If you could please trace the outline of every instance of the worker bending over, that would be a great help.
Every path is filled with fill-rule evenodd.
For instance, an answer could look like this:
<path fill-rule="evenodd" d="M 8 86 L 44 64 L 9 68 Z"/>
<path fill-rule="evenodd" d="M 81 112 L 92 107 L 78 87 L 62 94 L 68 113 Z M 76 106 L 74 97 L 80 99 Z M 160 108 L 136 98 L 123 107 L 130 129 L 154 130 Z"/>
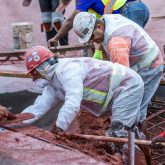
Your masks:
<path fill-rule="evenodd" d="M 149 11 L 147 6 L 140 0 L 110 0 L 112 1 L 106 0 L 77 0 L 76 7 L 76 9 L 71 15 L 64 23 L 62 27 L 59 31 L 53 38 L 48 41 L 49 47 L 53 41 L 54 44 L 57 44 L 59 39 L 60 39 L 64 36 L 72 29 L 73 25 L 73 20 L 77 13 L 84 11 L 88 12 L 93 13 L 95 14 L 97 18 L 99 18 L 104 14 L 121 14 L 126 17 L 140 25 L 141 27 L 145 27 L 145 26 L 149 19 Z"/>
<path fill-rule="evenodd" d="M 110 104 L 111 102 L 112 116 L 112 124 L 119 120 L 125 126 L 130 127 L 134 126 L 139 121 L 140 111 L 140 106 L 143 94 L 143 82 L 140 76 L 135 72 L 131 69 L 117 63 L 113 63 L 106 61 L 96 60 L 92 58 L 62 58 L 57 60 L 53 58 L 53 53 L 48 49 L 39 45 L 28 50 L 25 54 L 25 60 L 28 71 L 28 73 L 32 75 L 34 81 L 37 79 L 42 78 L 46 79 L 48 83 L 41 96 L 39 96 L 33 105 L 25 109 L 23 112 L 32 112 L 36 117 L 27 121 L 29 122 L 33 122 L 41 117 L 52 107 L 60 100 L 64 101 L 63 105 L 59 112 L 58 118 L 56 124 L 57 127 L 63 130 L 66 130 L 76 115 L 80 110 L 80 108 L 87 110 L 97 116 L 100 116 L 110 111 Z"/>
<path fill-rule="evenodd" d="M 156 44 L 144 30 L 144 29 L 132 21 L 118 14 L 115 15 L 105 14 L 102 19 L 97 19 L 95 15 L 87 12 L 82 12 L 77 14 L 75 18 L 73 23 L 73 27 L 75 32 L 79 37 L 80 43 L 85 43 L 89 41 L 91 42 L 95 42 L 99 44 L 103 43 L 103 47 L 106 53 L 106 57 L 112 62 L 121 64 L 131 68 L 139 74 L 142 78 L 144 82 L 144 92 L 142 101 L 140 107 L 140 117 L 139 121 L 141 122 L 138 124 L 143 126 L 142 128 L 146 133 L 146 125 L 141 123 L 145 123 L 147 112 L 147 108 L 150 101 L 156 90 L 157 89 L 161 79 L 163 71 L 163 58 L 161 52 Z M 102 54 L 101 52 L 94 57 L 102 60 Z"/>

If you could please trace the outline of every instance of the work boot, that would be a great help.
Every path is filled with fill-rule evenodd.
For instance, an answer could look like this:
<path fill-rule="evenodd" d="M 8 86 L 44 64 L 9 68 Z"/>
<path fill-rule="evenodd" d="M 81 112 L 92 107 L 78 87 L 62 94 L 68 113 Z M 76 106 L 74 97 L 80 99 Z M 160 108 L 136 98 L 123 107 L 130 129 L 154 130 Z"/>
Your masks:
<path fill-rule="evenodd" d="M 47 41 L 55 36 L 57 33 L 53 27 L 52 30 L 48 32 L 46 32 L 46 39 Z"/>
<path fill-rule="evenodd" d="M 124 138 L 128 137 L 128 133 L 127 130 L 124 129 L 124 127 L 120 129 L 114 129 L 115 127 L 113 124 L 112 127 L 111 127 L 106 131 L 105 136 L 113 137 Z M 119 143 L 117 144 L 118 143 L 108 142 L 107 144 L 110 148 L 112 152 L 113 153 L 118 152 L 120 147 L 124 144 Z"/>

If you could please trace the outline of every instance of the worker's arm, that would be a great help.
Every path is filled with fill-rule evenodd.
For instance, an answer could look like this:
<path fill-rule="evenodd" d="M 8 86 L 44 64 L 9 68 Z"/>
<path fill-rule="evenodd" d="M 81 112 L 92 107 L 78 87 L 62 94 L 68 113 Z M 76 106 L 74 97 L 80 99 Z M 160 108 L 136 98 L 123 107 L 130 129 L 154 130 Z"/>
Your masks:
<path fill-rule="evenodd" d="M 7 118 L 8 119 L 15 119 L 16 117 L 16 116 L 7 110 L 7 108 L 1 105 L 0 106 L 0 120 Z"/>
<path fill-rule="evenodd" d="M 86 75 L 82 73 L 81 68 L 78 64 L 72 64 L 72 66 L 66 69 L 69 71 L 67 71 L 60 76 L 61 78 L 61 82 L 65 91 L 65 101 L 59 112 L 58 117 L 56 123 L 56 127 L 57 127 L 63 130 L 66 130 L 74 119 L 77 114 L 80 110 L 80 107 L 83 96 L 83 85 L 84 75 Z M 72 69 L 75 68 L 74 70 Z"/>
<path fill-rule="evenodd" d="M 56 105 L 60 100 L 57 96 L 54 90 L 54 88 L 53 88 L 49 85 L 45 87 L 43 91 L 42 95 L 38 96 L 33 105 L 30 106 L 25 109 L 22 113 L 28 113 L 26 112 L 32 113 L 36 116 L 32 119 L 24 121 L 24 123 L 31 124 L 38 120 L 39 119 L 45 114 L 46 114 L 46 112 Z"/>
<path fill-rule="evenodd" d="M 59 39 L 60 39 L 66 35 L 72 28 L 73 26 L 73 22 L 75 16 L 77 16 L 75 15 L 81 11 L 75 10 L 69 18 L 65 21 L 60 29 L 56 35 L 48 41 L 48 46 L 50 47 L 57 44 Z"/>
<path fill-rule="evenodd" d="M 93 57 L 95 59 L 103 60 L 103 55 L 102 54 L 103 50 L 103 46 L 101 42 L 101 44 L 96 44 L 98 43 L 93 42 L 94 48 L 95 46 L 95 51 Z"/>
<path fill-rule="evenodd" d="M 116 62 L 120 64 L 124 65 L 128 67 L 130 67 L 129 59 L 130 53 L 131 43 L 131 39 L 127 37 L 120 37 L 116 36 L 118 37 L 113 37 L 110 41 L 109 39 L 108 46 L 108 50 L 110 57 L 110 61 L 114 63 L 115 62 Z"/>

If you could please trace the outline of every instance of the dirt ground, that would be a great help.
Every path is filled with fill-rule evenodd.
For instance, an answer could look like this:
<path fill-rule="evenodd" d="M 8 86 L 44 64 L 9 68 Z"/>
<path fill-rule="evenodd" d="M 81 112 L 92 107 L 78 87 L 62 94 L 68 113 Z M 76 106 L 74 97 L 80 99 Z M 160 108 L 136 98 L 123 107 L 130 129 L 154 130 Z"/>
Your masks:
<path fill-rule="evenodd" d="M 120 153 L 119 152 L 113 153 L 112 152 L 110 146 L 109 148 L 106 142 L 90 141 L 80 139 L 76 138 L 73 136 L 63 135 L 60 139 L 59 141 L 57 136 L 57 141 L 61 143 L 76 149 L 85 153 L 97 159 L 105 162 L 111 165 L 122 165 L 123 163 L 122 157 Z M 76 134 L 76 133 L 80 134 L 91 135 L 105 135 L 105 131 L 109 128 L 110 124 L 110 118 L 109 116 L 99 117 L 94 116 L 90 113 L 86 111 L 81 110 L 75 121 L 72 124 L 67 133 Z M 138 165 L 146 165 L 146 163 L 145 158 L 142 152 L 138 149 L 136 149 L 135 160 L 135 164 Z"/>
<path fill-rule="evenodd" d="M 0 26 L 1 27 L 0 34 L 0 51 L 6 51 L 13 50 L 12 31 L 11 27 L 11 23 L 18 22 L 33 22 L 34 26 L 32 46 L 37 45 L 42 45 L 46 46 L 45 34 L 40 32 L 41 17 L 38 2 L 37 0 L 33 0 L 31 6 L 27 8 L 22 7 L 22 0 L 2 0 L 0 7 L 0 13 L 1 17 Z M 118 165 L 122 164 L 121 154 L 117 153 L 113 156 L 109 148 L 108 148 L 106 143 L 101 142 L 97 142 L 85 141 L 77 139 L 70 139 L 66 137 L 59 141 L 59 142 L 79 150 L 97 159 L 113 165 Z M 165 16 L 165 11 L 163 6 L 165 6 L 165 1 L 163 0 L 151 1 L 153 0 L 144 0 L 149 7 L 151 15 L 150 20 L 145 29 L 156 42 L 160 48 L 163 54 L 163 45 L 165 45 L 164 37 L 165 35 L 165 26 L 164 19 L 153 18 L 159 16 Z M 69 133 L 77 133 L 99 135 L 104 135 L 105 131 L 109 126 L 110 121 L 108 117 L 101 118 L 97 118 L 87 112 L 81 111 L 81 112 L 70 128 Z M 16 80 L 12 78 L 8 79 L 1 77 L 0 80 L 0 93 L 13 92 L 13 86 L 14 88 L 14 92 L 26 89 L 29 87 L 29 80 Z M 144 155 L 140 151 L 136 150 L 136 165 L 141 165 L 146 164 L 144 159 Z M 17 95 L 13 95 L 13 99 L 9 103 L 7 98 L 11 96 L 11 93 L 7 93 L 8 95 L 5 99 L 1 99 L 0 104 L 7 105 L 10 103 L 13 105 L 17 103 L 12 101 Z M 69 35 L 70 44 L 78 44 L 77 37 L 72 30 Z M 74 9 L 74 2 L 72 2 L 66 10 L 65 16 L 68 17 Z M 7 68 L 13 67 L 9 65 L 5 65 L 6 69 Z M 20 112 L 21 108 L 17 105 L 14 105 L 18 107 Z M 24 99 L 22 103 L 26 102 L 27 103 Z M 22 85 L 20 87 L 20 81 Z M 31 100 L 29 104 L 32 104 Z"/>

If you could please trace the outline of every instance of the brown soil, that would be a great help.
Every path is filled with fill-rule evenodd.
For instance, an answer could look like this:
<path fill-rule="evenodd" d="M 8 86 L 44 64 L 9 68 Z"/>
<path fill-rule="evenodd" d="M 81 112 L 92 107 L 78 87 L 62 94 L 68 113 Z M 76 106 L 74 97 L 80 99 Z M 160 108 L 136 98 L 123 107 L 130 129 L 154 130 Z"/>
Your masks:
<path fill-rule="evenodd" d="M 116 165 L 121 165 L 123 164 L 121 155 L 118 153 L 112 154 L 112 152 L 108 146 L 106 142 L 90 141 L 79 139 L 73 137 L 69 137 L 68 135 L 65 136 L 63 135 L 58 142 L 66 145 L 76 149 L 89 155 L 95 158 L 105 162 L 109 164 Z M 103 135 L 105 134 L 105 130 L 110 126 L 110 120 L 109 116 L 100 117 L 96 117 L 91 114 L 88 112 L 81 110 L 81 111 L 74 122 L 72 124 L 68 131 L 70 133 L 77 133 L 89 135 Z M 145 159 L 143 154 L 140 150 L 136 150 L 136 165 L 146 165 Z M 59 139 L 59 137 L 56 138 Z"/>

